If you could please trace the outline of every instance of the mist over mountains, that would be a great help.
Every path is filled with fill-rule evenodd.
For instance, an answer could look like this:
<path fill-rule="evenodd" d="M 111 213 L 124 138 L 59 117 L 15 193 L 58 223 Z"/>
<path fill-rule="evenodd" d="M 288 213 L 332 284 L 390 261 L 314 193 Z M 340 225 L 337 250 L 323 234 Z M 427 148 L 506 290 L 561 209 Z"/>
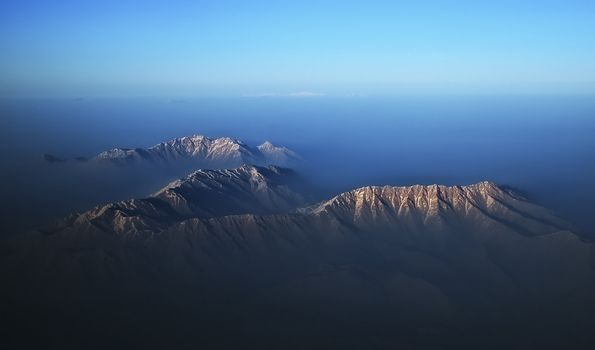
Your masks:
<path fill-rule="evenodd" d="M 443 97 L 402 96 L 389 98 L 255 99 L 186 99 L 184 103 L 171 103 L 167 100 L 149 99 L 22 100 L 4 101 L 0 106 L 3 135 L 0 150 L 5 168 L 0 184 L 2 212 L 11 220 L 3 220 L 0 229 L 6 234 L 34 228 L 72 212 L 90 209 L 97 204 L 142 197 L 195 170 L 212 166 L 179 160 L 167 163 L 145 162 L 131 166 L 111 166 L 97 162 L 68 162 L 49 165 L 41 156 L 47 152 L 60 159 L 89 158 L 114 147 L 147 149 L 163 141 L 197 133 L 204 135 L 237 139 L 254 148 L 265 140 L 285 146 L 299 154 L 304 160 L 290 166 L 308 176 L 321 190 L 320 200 L 362 186 L 391 184 L 400 185 L 440 183 L 450 185 L 476 183 L 486 179 L 515 188 L 532 200 L 554 210 L 577 225 L 582 234 L 595 232 L 588 218 L 594 207 L 595 187 L 591 180 L 595 164 L 592 157 L 593 101 L 590 97 L 490 96 Z M 221 167 L 238 167 L 240 163 Z"/>

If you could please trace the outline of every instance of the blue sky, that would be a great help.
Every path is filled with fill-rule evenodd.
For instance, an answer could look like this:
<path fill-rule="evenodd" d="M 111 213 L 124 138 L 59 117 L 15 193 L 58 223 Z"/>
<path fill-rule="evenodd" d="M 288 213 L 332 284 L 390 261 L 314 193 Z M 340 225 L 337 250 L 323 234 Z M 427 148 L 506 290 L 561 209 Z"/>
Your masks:
<path fill-rule="evenodd" d="M 58 1 L 5 0 L 0 3 L 0 95 L 64 95 L 68 96 L 105 95 L 268 95 L 362 95 L 416 92 L 446 93 L 457 92 L 503 93 L 528 92 L 595 93 L 595 1 L 561 0 L 556 1 L 510 0 L 488 1 L 423 0 L 409 1 L 160 1 Z"/>

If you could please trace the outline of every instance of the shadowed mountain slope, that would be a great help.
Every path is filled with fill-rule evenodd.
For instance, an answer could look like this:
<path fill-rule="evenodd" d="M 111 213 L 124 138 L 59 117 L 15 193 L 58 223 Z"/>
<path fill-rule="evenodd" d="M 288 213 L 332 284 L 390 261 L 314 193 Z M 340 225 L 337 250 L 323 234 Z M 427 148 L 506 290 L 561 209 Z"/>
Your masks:
<path fill-rule="evenodd" d="M 571 231 L 571 226 L 548 210 L 490 182 L 461 186 L 365 187 L 342 193 L 327 201 L 294 210 L 304 200 L 287 186 L 288 169 L 245 166 L 232 170 L 200 171 L 174 182 L 147 199 L 127 201 L 100 207 L 78 216 L 50 232 L 25 237 L 4 252 L 3 264 L 10 287 L 5 290 L 13 305 L 37 305 L 41 302 L 49 320 L 61 315 L 60 323 L 77 316 L 97 328 L 102 320 L 120 317 L 119 323 L 100 328 L 116 340 L 131 325 L 154 330 L 153 335 L 133 343 L 151 347 L 165 334 L 175 345 L 209 344 L 214 347 L 251 348 L 266 346 L 289 348 L 344 348 L 346 344 L 379 348 L 490 348 L 515 347 L 526 348 L 588 348 L 594 339 L 588 329 L 595 324 L 595 251 L 592 244 L 583 241 Z M 66 339 L 73 336 L 54 326 L 55 333 Z"/>

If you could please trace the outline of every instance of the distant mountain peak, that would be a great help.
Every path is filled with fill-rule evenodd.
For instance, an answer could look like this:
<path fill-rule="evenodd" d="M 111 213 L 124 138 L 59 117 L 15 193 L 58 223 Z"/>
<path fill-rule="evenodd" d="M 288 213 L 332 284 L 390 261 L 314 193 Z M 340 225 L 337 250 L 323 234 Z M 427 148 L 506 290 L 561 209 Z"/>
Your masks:
<path fill-rule="evenodd" d="M 188 136 L 180 137 L 165 141 L 148 148 L 113 148 L 102 152 L 87 160 L 91 161 L 124 165 L 144 162 L 157 163 L 170 163 L 182 161 L 190 161 L 201 167 L 230 168 L 238 166 L 245 163 L 267 165 L 271 164 L 284 166 L 290 164 L 302 158 L 296 153 L 285 147 L 276 146 L 267 141 L 256 147 L 252 147 L 240 140 L 228 137 L 210 138 L 200 134 L 194 134 Z M 50 163 L 56 163 L 63 160 L 48 154 L 43 157 Z"/>
<path fill-rule="evenodd" d="M 267 140 L 268 141 L 264 141 L 261 145 L 257 146 L 262 149 L 273 149 L 277 147 L 271 143 L 271 142 Z"/>
<path fill-rule="evenodd" d="M 275 163 L 286 164 L 301 160 L 301 158 L 298 154 L 291 150 L 286 147 L 276 146 L 268 140 L 264 142 L 256 148 L 266 157 L 274 161 Z"/>

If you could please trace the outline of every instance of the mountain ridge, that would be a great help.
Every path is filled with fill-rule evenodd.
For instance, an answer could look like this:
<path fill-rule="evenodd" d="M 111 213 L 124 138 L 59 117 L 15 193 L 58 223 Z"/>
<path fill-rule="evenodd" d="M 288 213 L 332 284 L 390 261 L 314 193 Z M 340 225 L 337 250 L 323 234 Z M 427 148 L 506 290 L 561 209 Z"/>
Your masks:
<path fill-rule="evenodd" d="M 112 148 L 89 158 L 78 157 L 73 159 L 78 162 L 90 162 L 109 163 L 119 165 L 135 164 L 144 162 L 163 163 L 169 163 L 181 161 L 188 161 L 197 162 L 204 167 L 215 166 L 221 168 L 238 166 L 245 163 L 263 165 L 289 165 L 299 161 L 301 157 L 295 152 L 283 146 L 274 146 L 269 140 L 255 147 L 250 146 L 240 140 L 227 137 L 210 138 L 200 134 L 180 137 L 159 143 L 148 148 Z M 49 163 L 60 163 L 68 160 L 60 158 L 46 153 L 43 158 Z"/>
<path fill-rule="evenodd" d="M 483 181 L 478 183 L 464 186 L 426 185 L 398 186 L 366 186 L 342 193 L 328 200 L 301 210 L 301 212 L 320 215 L 330 211 L 336 213 L 349 207 L 346 211 L 353 211 L 347 216 L 353 216 L 353 221 L 364 219 L 368 216 L 389 218 L 393 214 L 404 217 L 412 215 L 421 208 L 423 225 L 439 217 L 446 220 L 451 214 L 479 217 L 483 214 L 485 220 L 492 220 L 508 222 L 513 222 L 520 219 L 545 222 L 543 227 L 525 227 L 524 231 L 529 235 L 550 232 L 554 230 L 572 229 L 572 225 L 557 217 L 553 212 L 532 203 L 510 190 L 502 188 L 490 181 Z M 342 218 L 347 221 L 351 218 Z"/>
<path fill-rule="evenodd" d="M 462 227 L 475 227 L 479 230 L 512 230 L 527 236 L 536 236 L 573 229 L 571 225 L 547 209 L 534 204 L 508 189 L 504 189 L 491 182 L 486 181 L 464 186 L 424 185 L 400 186 L 366 186 L 341 193 L 327 200 L 308 205 L 307 200 L 296 190 L 290 188 L 291 179 L 296 177 L 292 170 L 273 166 L 265 167 L 243 165 L 234 169 L 212 170 L 198 170 L 183 178 L 173 181 L 146 199 L 134 199 L 100 206 L 78 216 L 78 221 L 64 220 L 57 227 L 64 229 L 70 224 L 80 224 L 84 221 L 103 221 L 103 229 L 107 232 L 125 233 L 146 232 L 163 232 L 189 219 L 204 219 L 232 215 L 253 214 L 261 215 L 282 214 L 288 217 L 299 215 L 313 222 L 321 220 L 360 229 L 372 229 L 392 226 L 411 231 L 456 229 Z"/>
<path fill-rule="evenodd" d="M 42 305 L 50 309 L 51 320 L 65 314 L 65 325 L 83 319 L 95 329 L 121 336 L 122 324 L 139 326 L 159 332 L 169 328 L 174 336 L 188 328 L 187 339 L 213 336 L 215 343 L 223 337 L 248 331 L 295 332 L 293 340 L 307 344 L 312 339 L 333 343 L 336 329 L 368 339 L 385 339 L 386 346 L 403 343 L 403 335 L 424 344 L 451 344 L 458 349 L 461 341 L 476 345 L 495 338 L 503 345 L 540 343 L 553 348 L 565 348 L 557 335 L 562 332 L 572 340 L 578 325 L 582 341 L 589 342 L 593 333 L 587 331 L 595 316 L 595 264 L 595 247 L 571 231 L 571 226 L 549 211 L 490 181 L 463 186 L 368 186 L 350 190 L 311 205 L 293 185 L 293 171 L 284 168 L 244 165 L 235 169 L 198 170 L 165 186 L 150 197 L 111 203 L 65 219 L 63 226 L 22 237 L 2 252 L 0 270 L 8 282 L 0 292 L 13 308 L 13 315 L 23 315 L 22 305 Z M 124 318 L 124 323 L 107 324 L 102 320 Z M 55 332 L 71 332 L 71 327 L 56 327 Z M 81 312 L 80 307 L 93 305 L 92 312 Z M 143 324 L 138 323 L 145 313 L 150 315 Z M 88 341 L 88 334 L 79 334 L 83 342 Z M 545 328 L 552 337 L 542 337 Z M 242 336 L 235 345 L 244 345 Z"/>
<path fill-rule="evenodd" d="M 290 188 L 299 184 L 300 179 L 293 170 L 274 166 L 261 167 L 252 165 L 243 165 L 235 169 L 197 170 L 182 178 L 171 182 L 147 198 L 126 200 L 98 206 L 81 214 L 74 214 L 44 230 L 48 232 L 58 230 L 73 224 L 83 230 L 93 226 L 120 234 L 135 234 L 143 232 L 159 232 L 172 223 L 194 217 L 206 218 L 226 215 L 251 213 L 262 214 L 289 211 L 305 203 L 304 197 Z"/>

